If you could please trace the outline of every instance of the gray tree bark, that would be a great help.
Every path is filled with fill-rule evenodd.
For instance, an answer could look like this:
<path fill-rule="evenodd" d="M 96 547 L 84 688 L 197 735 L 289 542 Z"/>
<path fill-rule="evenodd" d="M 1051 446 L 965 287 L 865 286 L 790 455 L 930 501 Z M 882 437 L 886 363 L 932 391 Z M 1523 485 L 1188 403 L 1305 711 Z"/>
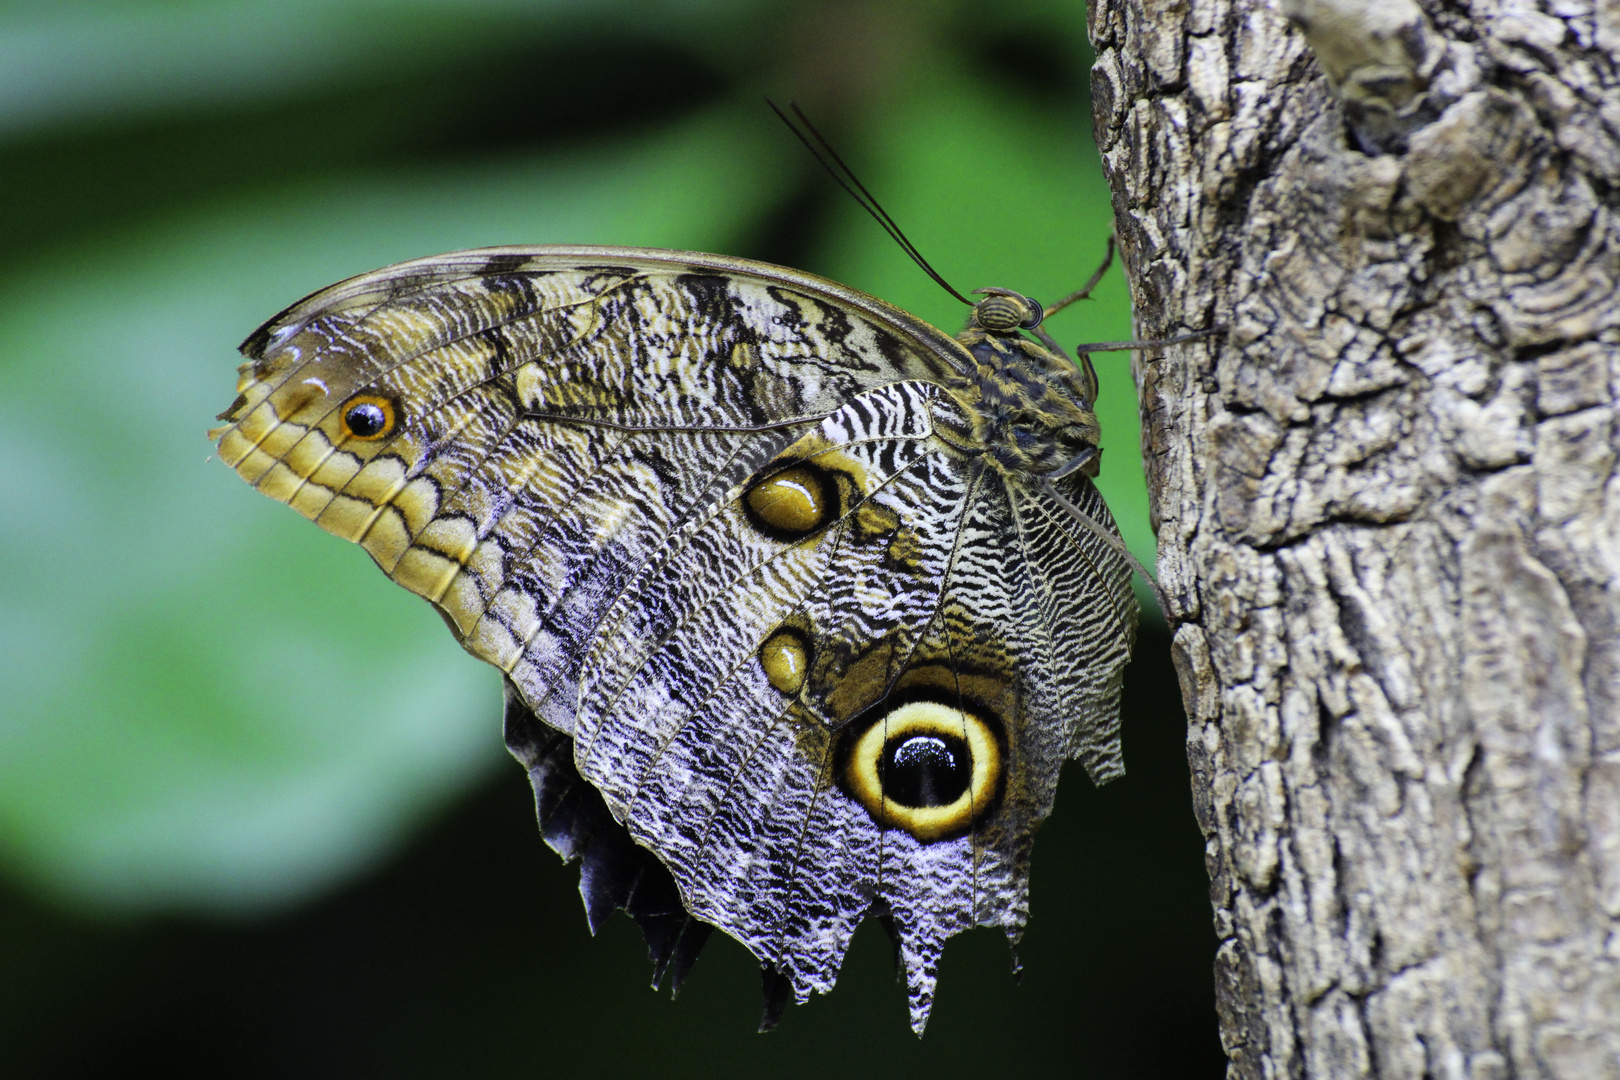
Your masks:
<path fill-rule="evenodd" d="M 1223 325 L 1224 336 L 1137 361 L 1150 485 L 1186 703 L 1195 811 L 1205 834 L 1219 947 L 1215 968 L 1222 1035 L 1233 1077 L 1620 1078 L 1620 373 L 1620 8 L 1614 0 L 1430 1 L 1267 0 L 1092 0 L 1095 119 L 1143 337 Z"/>

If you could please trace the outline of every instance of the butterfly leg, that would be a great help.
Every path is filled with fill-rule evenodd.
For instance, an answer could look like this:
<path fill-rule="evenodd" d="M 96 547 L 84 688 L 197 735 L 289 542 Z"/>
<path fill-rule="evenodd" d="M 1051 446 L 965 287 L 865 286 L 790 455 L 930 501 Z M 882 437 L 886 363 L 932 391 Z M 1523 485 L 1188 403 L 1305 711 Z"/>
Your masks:
<path fill-rule="evenodd" d="M 1044 309 L 1043 319 L 1077 301 L 1088 297 L 1110 267 L 1115 255 L 1116 247 L 1116 238 L 1111 232 L 1107 240 L 1105 255 L 1100 265 L 1087 282 L 1078 290 Z"/>

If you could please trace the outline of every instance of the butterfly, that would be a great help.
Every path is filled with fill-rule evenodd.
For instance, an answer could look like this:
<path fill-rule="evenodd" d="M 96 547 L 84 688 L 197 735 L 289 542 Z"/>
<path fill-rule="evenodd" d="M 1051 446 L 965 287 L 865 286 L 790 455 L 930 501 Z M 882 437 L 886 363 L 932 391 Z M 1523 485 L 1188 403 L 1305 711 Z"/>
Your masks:
<path fill-rule="evenodd" d="M 1015 944 L 1026 920 L 1031 836 L 1050 810 L 1061 765 L 1077 757 L 1097 784 L 1122 774 L 1118 699 L 1137 619 L 1129 556 L 1093 483 L 1099 460 L 1095 371 L 1048 346 L 1040 304 L 1007 290 L 983 290 L 964 331 L 953 336 L 867 294 L 806 273 L 747 260 L 673 250 L 551 246 L 467 251 L 395 265 L 315 292 L 265 323 L 244 342 L 237 398 L 211 433 L 222 459 L 255 488 L 366 550 L 392 579 L 431 602 L 465 650 L 502 671 L 507 745 L 531 775 L 543 837 L 565 858 L 578 857 L 591 926 L 622 907 L 642 926 L 656 970 L 678 987 L 712 927 L 736 937 L 763 965 L 767 1028 L 788 1000 L 831 989 L 856 926 L 875 916 L 894 938 L 916 1032 L 928 1021 L 944 941 L 976 925 L 1000 926 Z"/>

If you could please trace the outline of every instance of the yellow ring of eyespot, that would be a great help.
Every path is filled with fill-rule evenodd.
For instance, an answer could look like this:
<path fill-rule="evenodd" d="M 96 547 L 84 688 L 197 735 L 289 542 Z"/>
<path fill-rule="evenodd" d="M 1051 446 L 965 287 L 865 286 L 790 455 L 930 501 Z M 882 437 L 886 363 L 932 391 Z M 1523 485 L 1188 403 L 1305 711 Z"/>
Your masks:
<path fill-rule="evenodd" d="M 767 525 L 788 534 L 806 534 L 821 525 L 828 518 L 832 495 L 827 489 L 827 481 L 806 466 L 795 465 L 776 473 L 756 484 L 746 492 L 745 497 L 751 512 Z"/>
<path fill-rule="evenodd" d="M 879 824 L 902 829 L 925 843 L 965 829 L 978 811 L 992 798 L 1001 769 L 1001 752 L 997 738 L 985 722 L 974 715 L 937 702 L 921 701 L 905 704 L 875 722 L 859 736 L 849 756 L 844 779 L 851 792 Z M 885 796 L 878 767 L 886 746 L 894 739 L 920 735 L 938 735 L 965 741 L 971 762 L 970 780 L 961 795 L 951 803 L 937 806 L 917 807 L 900 804 Z"/>
<path fill-rule="evenodd" d="M 396 413 L 393 401 L 386 397 L 369 394 L 360 394 L 350 399 L 343 404 L 340 415 L 344 434 L 349 438 L 367 442 L 380 440 L 393 432 L 396 425 Z M 375 405 L 383 411 L 384 423 L 378 431 L 368 435 L 355 432 L 349 425 L 349 414 L 356 407 L 365 404 Z"/>

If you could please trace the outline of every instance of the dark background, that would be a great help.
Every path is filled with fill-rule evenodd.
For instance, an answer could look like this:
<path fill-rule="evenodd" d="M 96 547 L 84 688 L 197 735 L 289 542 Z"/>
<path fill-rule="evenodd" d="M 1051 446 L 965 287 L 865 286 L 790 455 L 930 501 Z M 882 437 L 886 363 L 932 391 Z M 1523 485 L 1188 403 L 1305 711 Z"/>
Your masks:
<path fill-rule="evenodd" d="M 927 1037 L 914 1039 L 882 932 L 862 927 L 834 994 L 789 1010 L 777 1032 L 758 1036 L 759 973 L 741 946 L 716 935 L 679 1000 L 648 992 L 644 946 L 621 914 L 593 941 L 586 932 L 576 876 L 540 843 L 525 777 L 500 751 L 497 677 L 454 649 L 433 614 L 382 579 L 363 556 L 251 492 L 206 457 L 201 431 L 229 399 L 234 344 L 302 292 L 397 259 L 489 243 L 597 242 L 691 247 L 776 261 L 836 277 L 953 328 L 962 316 L 816 168 L 764 108 L 762 94 L 801 100 L 932 261 L 962 289 L 997 283 L 1052 298 L 1082 282 L 1098 259 L 1112 216 L 1091 139 L 1081 3 L 620 3 L 71 1 L 0 8 L 0 252 L 0 504 L 0 564 L 8 597 L 0 612 L 0 1076 L 97 1076 L 156 1066 L 174 1075 L 930 1075 L 1217 1076 L 1224 1065 L 1215 1035 L 1206 880 L 1189 802 L 1183 719 L 1162 622 L 1146 624 L 1126 684 L 1126 779 L 1097 791 L 1075 767 L 1036 846 L 1021 984 L 999 933 L 976 930 L 949 945 Z M 1138 554 L 1151 557 L 1126 361 L 1104 358 L 1105 492 Z M 1050 328 L 1069 344 L 1130 334 L 1128 296 L 1117 270 L 1094 301 Z"/>
<path fill-rule="evenodd" d="M 888 942 L 873 923 L 861 927 L 834 993 L 787 1012 L 775 1032 L 755 1034 L 760 1005 L 758 967 L 740 946 L 719 934 L 711 940 L 678 1000 L 647 989 L 650 970 L 639 933 L 621 912 L 595 941 L 587 934 L 574 868 L 563 866 L 538 838 L 526 778 L 515 763 L 457 804 L 376 870 L 313 903 L 250 924 L 170 917 L 114 922 L 79 922 L 8 892 L 0 907 L 5 975 L 0 1070 L 10 1077 L 119 1075 L 135 1064 L 161 1066 L 173 1075 L 615 1076 L 979 1076 L 1216 1077 L 1225 1069 L 1215 1033 L 1211 971 L 1213 950 L 1198 834 L 1189 814 L 1179 694 L 1162 630 L 1144 634 L 1127 681 L 1126 778 L 1099 790 L 1072 766 L 1054 815 L 1038 836 L 1032 883 L 1032 918 L 1019 949 L 1025 972 L 1014 982 L 1003 935 L 984 928 L 952 940 L 941 965 L 939 996 L 924 1039 L 911 1035 Z"/>

